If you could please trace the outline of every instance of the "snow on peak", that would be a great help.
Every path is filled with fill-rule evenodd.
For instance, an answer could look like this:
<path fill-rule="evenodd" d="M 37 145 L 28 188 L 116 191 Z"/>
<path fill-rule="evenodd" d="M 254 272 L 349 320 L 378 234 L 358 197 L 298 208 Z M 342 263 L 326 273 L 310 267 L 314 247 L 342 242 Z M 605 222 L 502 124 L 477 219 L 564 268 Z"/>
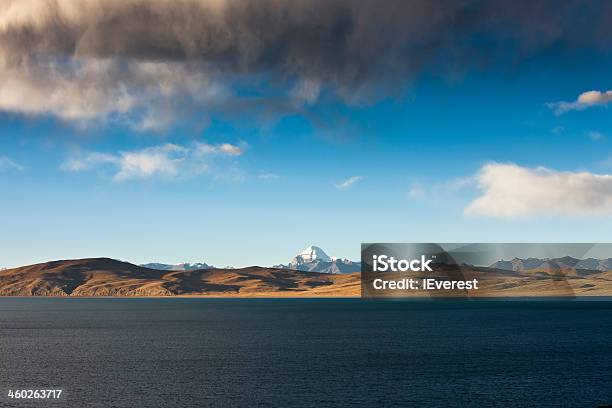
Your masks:
<path fill-rule="evenodd" d="M 311 272 L 335 274 L 344 273 L 351 273 L 360 271 L 361 266 L 361 262 L 354 262 L 341 258 L 328 256 L 320 247 L 314 246 L 309 246 L 294 257 L 288 265 L 279 264 L 273 266 L 276 268 L 283 268 Z"/>
<path fill-rule="evenodd" d="M 309 246 L 293 258 L 292 263 L 299 263 L 312 262 L 316 260 L 327 262 L 331 262 L 332 260 L 320 247 L 314 246 Z"/>

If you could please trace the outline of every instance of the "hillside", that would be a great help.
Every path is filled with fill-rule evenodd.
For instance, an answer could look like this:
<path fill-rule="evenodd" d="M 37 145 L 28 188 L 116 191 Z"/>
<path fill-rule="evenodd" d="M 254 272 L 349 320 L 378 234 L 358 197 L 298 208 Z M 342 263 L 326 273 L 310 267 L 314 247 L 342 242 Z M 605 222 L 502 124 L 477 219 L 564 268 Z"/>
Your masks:
<path fill-rule="evenodd" d="M 334 274 L 254 266 L 240 269 L 160 270 L 148 268 L 107 258 L 91 258 L 93 259 L 60 260 L 0 271 L 0 296 L 199 296 L 222 297 L 360 297 L 360 273 Z M 477 278 L 480 282 L 480 290 L 469 292 L 469 296 L 499 297 L 534 296 L 612 296 L 612 271 L 589 270 L 569 268 L 547 268 L 545 264 L 539 264 L 536 268 L 529 270 L 512 270 L 500 268 L 461 266 L 459 276 L 456 267 L 437 267 L 438 274 L 429 274 L 429 277 L 464 279 Z M 409 291 L 402 293 L 392 293 L 393 296 L 448 296 L 453 294 L 446 292 Z M 417 274 L 412 277 L 426 277 Z"/>
<path fill-rule="evenodd" d="M 286 297 L 296 296 L 331 297 L 359 296 L 359 274 L 341 275 L 333 275 L 253 266 L 241 269 L 212 269 L 177 271 L 167 271 L 151 269 L 107 258 L 91 258 L 93 259 L 63 260 L 50 262 L 0 271 L 0 296 L 203 296 Z"/>

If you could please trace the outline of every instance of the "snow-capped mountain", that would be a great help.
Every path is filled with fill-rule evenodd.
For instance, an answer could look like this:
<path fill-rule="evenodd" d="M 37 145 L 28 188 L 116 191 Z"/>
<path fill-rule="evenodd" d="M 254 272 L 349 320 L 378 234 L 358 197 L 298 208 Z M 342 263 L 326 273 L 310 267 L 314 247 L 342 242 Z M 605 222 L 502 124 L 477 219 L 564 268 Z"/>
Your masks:
<path fill-rule="evenodd" d="M 205 263 L 192 263 L 194 264 L 188 263 L 170 264 L 156 263 L 148 263 L 139 265 L 150 269 L 163 270 L 176 271 L 193 270 L 206 269 L 210 269 L 215 268 Z"/>
<path fill-rule="evenodd" d="M 567 257 L 549 259 L 529 258 L 525 259 L 515 258 L 509 261 L 501 260 L 496 262 L 490 266 L 491 268 L 514 271 L 518 272 L 539 269 L 549 269 L 556 270 L 567 269 L 603 271 L 612 270 L 612 258 L 602 259 L 586 258 L 588 259 L 577 259 L 572 257 L 566 256 Z"/>
<path fill-rule="evenodd" d="M 314 246 L 309 246 L 292 258 L 292 260 L 286 265 L 281 264 L 274 267 L 313 272 L 336 274 L 358 272 L 361 270 L 361 263 L 352 261 L 345 259 L 328 256 L 320 247 Z"/>
<path fill-rule="evenodd" d="M 279 264 L 272 267 L 279 268 L 321 273 L 338 274 L 358 272 L 361 270 L 361 263 L 351 261 L 345 258 L 331 257 L 322 249 L 316 246 L 310 246 L 297 254 L 286 264 Z M 172 271 L 185 271 L 203 269 L 215 269 L 214 266 L 203 263 L 181 263 L 175 264 L 153 263 L 140 264 L 140 266 L 152 269 Z M 226 267 L 227 270 L 232 267 Z"/>
<path fill-rule="evenodd" d="M 290 264 L 300 264 L 318 261 L 328 262 L 332 262 L 332 258 L 327 255 L 320 247 L 314 246 L 309 246 L 297 255 L 291 260 Z"/>

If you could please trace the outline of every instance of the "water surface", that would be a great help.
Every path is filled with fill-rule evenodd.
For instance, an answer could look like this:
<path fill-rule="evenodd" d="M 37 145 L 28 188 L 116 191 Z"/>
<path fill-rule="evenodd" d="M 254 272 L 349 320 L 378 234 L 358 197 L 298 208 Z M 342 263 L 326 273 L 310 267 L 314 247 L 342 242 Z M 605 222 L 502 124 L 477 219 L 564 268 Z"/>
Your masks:
<path fill-rule="evenodd" d="M 77 407 L 326 406 L 496 406 L 531 407 L 554 406 L 594 407 L 612 402 L 612 301 L 470 301 L 464 300 L 387 302 L 354 300 L 330 300 L 99 299 L 0 298 L 0 406 L 73 406 Z M 60 403 L 9 401 L 5 395 L 9 388 L 50 388 L 63 388 L 65 397 Z"/>

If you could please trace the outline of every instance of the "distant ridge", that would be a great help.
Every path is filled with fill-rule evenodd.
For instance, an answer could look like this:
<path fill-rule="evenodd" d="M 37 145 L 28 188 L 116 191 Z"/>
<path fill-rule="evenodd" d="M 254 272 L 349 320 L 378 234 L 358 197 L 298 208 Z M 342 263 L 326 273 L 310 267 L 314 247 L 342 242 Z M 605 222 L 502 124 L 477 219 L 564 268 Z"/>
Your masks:
<path fill-rule="evenodd" d="M 189 270 L 210 269 L 215 267 L 204 263 L 193 263 L 195 264 L 187 263 L 172 264 L 156 263 L 148 263 L 144 264 L 140 264 L 140 266 L 151 269 L 172 271 Z"/>
<path fill-rule="evenodd" d="M 489 266 L 491 268 L 504 270 L 522 272 L 520 271 L 540 270 L 544 269 L 549 270 L 566 270 L 571 269 L 575 270 L 606 271 L 612 270 L 612 258 L 602 259 L 589 258 L 581 259 L 566 256 L 558 258 L 515 258 L 509 261 L 501 260 L 494 263 Z"/>

